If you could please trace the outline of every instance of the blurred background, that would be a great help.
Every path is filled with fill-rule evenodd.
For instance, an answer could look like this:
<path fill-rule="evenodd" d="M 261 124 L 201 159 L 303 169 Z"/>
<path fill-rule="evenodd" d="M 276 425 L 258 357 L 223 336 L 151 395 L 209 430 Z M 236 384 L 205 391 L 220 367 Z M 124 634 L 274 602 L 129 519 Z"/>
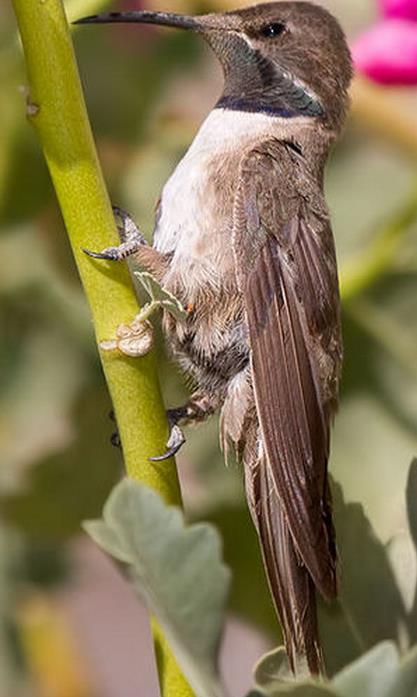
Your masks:
<path fill-rule="evenodd" d="M 156 697 L 158 693 L 147 615 L 116 568 L 81 531 L 81 521 L 99 516 L 108 492 L 123 472 L 120 452 L 111 446 L 111 406 L 100 368 L 89 315 L 50 180 L 35 136 L 25 120 L 25 74 L 11 6 L 2 2 L 0 9 L 0 697 Z M 345 362 L 341 407 L 335 424 L 331 462 L 336 517 L 344 582 L 341 601 L 330 609 L 323 608 L 321 620 L 331 674 L 381 638 L 394 637 L 403 649 L 416 641 L 415 588 L 416 566 L 413 504 L 416 478 L 410 464 L 417 449 L 417 88 L 377 85 L 361 77 L 354 82 L 352 118 L 327 170 L 327 190 L 340 263 L 344 309 Z M 149 236 L 152 232 L 154 204 L 161 188 L 219 94 L 221 74 L 212 56 L 198 38 L 182 32 L 135 27 L 104 26 L 77 28 L 73 36 L 92 125 L 112 202 L 127 209 Z M 218 446 L 216 419 L 188 434 L 188 442 L 178 458 L 188 520 L 213 520 L 223 536 L 225 558 L 232 568 L 234 578 L 222 658 L 223 671 L 232 696 L 241 697 L 250 686 L 251 667 L 260 654 L 280 641 L 242 491 L 241 474 L 236 466 L 225 467 Z M 249 3 L 236 0 L 145 0 L 140 3 L 70 0 L 65 3 L 72 18 L 97 11 L 139 8 L 192 12 L 232 9 Z M 379 10 L 372 0 L 328 0 L 324 3 L 340 20 L 352 41 L 377 21 Z M 165 358 L 160 341 L 160 374 L 167 405 L 180 404 L 185 391 L 181 376 Z"/>

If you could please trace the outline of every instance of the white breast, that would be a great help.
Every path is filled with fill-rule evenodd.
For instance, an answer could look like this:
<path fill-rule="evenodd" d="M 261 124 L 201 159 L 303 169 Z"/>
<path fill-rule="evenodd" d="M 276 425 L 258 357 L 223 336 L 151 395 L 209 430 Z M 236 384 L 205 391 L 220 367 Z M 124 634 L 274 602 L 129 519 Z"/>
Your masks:
<path fill-rule="evenodd" d="M 290 130 L 300 127 L 301 118 L 287 119 L 262 114 L 214 109 L 202 125 L 192 144 L 163 189 L 161 203 L 161 213 L 154 235 L 154 247 L 162 252 L 173 252 L 172 272 L 180 266 L 183 274 L 194 271 L 196 264 L 205 266 L 207 273 L 217 273 L 230 246 L 231 232 L 230 228 L 231 220 L 223 220 L 216 202 L 216 186 L 209 174 L 211 161 L 220 157 L 225 161 L 226 176 L 238 176 L 239 155 L 257 142 L 266 138 L 288 136 Z M 229 159 L 231 164 L 227 169 Z"/>

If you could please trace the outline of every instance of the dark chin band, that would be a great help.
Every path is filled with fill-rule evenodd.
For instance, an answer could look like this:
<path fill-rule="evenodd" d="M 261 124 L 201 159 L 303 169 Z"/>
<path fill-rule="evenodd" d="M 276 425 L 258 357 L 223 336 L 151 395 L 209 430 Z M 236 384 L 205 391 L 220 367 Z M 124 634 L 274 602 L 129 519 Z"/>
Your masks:
<path fill-rule="evenodd" d="M 303 116 L 315 117 L 322 116 L 324 112 L 321 107 L 317 109 L 317 102 L 303 108 L 292 107 L 285 103 L 280 103 L 278 99 L 273 103 L 265 102 L 261 99 L 240 97 L 236 97 L 228 95 L 223 95 L 217 103 L 215 108 L 222 108 L 226 110 L 247 112 L 252 113 L 261 113 L 272 116 L 278 116 L 284 118 L 293 118 Z"/>
<path fill-rule="evenodd" d="M 254 100 L 238 97 L 224 96 L 216 103 L 216 108 L 221 108 L 226 110 L 247 112 L 252 113 L 261 113 L 273 116 L 279 116 L 283 118 L 292 118 L 302 115 L 298 111 L 282 106 L 258 103 Z"/>

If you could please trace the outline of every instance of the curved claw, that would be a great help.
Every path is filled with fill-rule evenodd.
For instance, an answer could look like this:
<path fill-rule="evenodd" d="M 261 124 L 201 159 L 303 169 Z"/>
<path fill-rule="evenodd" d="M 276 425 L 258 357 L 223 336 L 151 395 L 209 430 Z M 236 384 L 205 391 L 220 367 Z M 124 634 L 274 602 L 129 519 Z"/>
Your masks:
<path fill-rule="evenodd" d="M 83 252 L 87 255 L 93 258 L 114 261 L 118 260 L 118 252 L 117 248 L 109 248 L 101 252 L 96 252 L 83 248 Z"/>
<path fill-rule="evenodd" d="M 171 430 L 170 436 L 167 445 L 167 451 L 162 455 L 154 457 L 149 458 L 149 461 L 154 462 L 161 462 L 166 460 L 176 455 L 180 449 L 186 441 L 185 437 L 182 431 L 178 425 L 174 425 Z"/>
<path fill-rule="evenodd" d="M 115 205 L 113 209 L 114 216 L 121 221 L 121 225 L 117 225 L 121 245 L 109 247 L 99 252 L 83 248 L 83 252 L 89 256 L 96 259 L 101 259 L 109 261 L 122 261 L 133 255 L 138 251 L 140 247 L 147 244 L 146 240 L 132 218 L 127 213 Z"/>

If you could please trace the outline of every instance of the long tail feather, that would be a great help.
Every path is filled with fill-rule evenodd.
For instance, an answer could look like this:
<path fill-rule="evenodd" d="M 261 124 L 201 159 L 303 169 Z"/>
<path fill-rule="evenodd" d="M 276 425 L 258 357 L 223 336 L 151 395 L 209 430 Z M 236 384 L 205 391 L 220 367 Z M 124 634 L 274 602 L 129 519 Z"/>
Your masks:
<path fill-rule="evenodd" d="M 283 512 L 278 499 L 267 462 L 262 458 L 245 467 L 246 490 L 251 513 L 258 532 L 265 567 L 271 592 L 281 623 L 291 668 L 296 673 L 307 663 L 310 673 L 317 674 L 325 672 L 318 628 L 315 585 L 307 569 L 299 557 Z"/>

